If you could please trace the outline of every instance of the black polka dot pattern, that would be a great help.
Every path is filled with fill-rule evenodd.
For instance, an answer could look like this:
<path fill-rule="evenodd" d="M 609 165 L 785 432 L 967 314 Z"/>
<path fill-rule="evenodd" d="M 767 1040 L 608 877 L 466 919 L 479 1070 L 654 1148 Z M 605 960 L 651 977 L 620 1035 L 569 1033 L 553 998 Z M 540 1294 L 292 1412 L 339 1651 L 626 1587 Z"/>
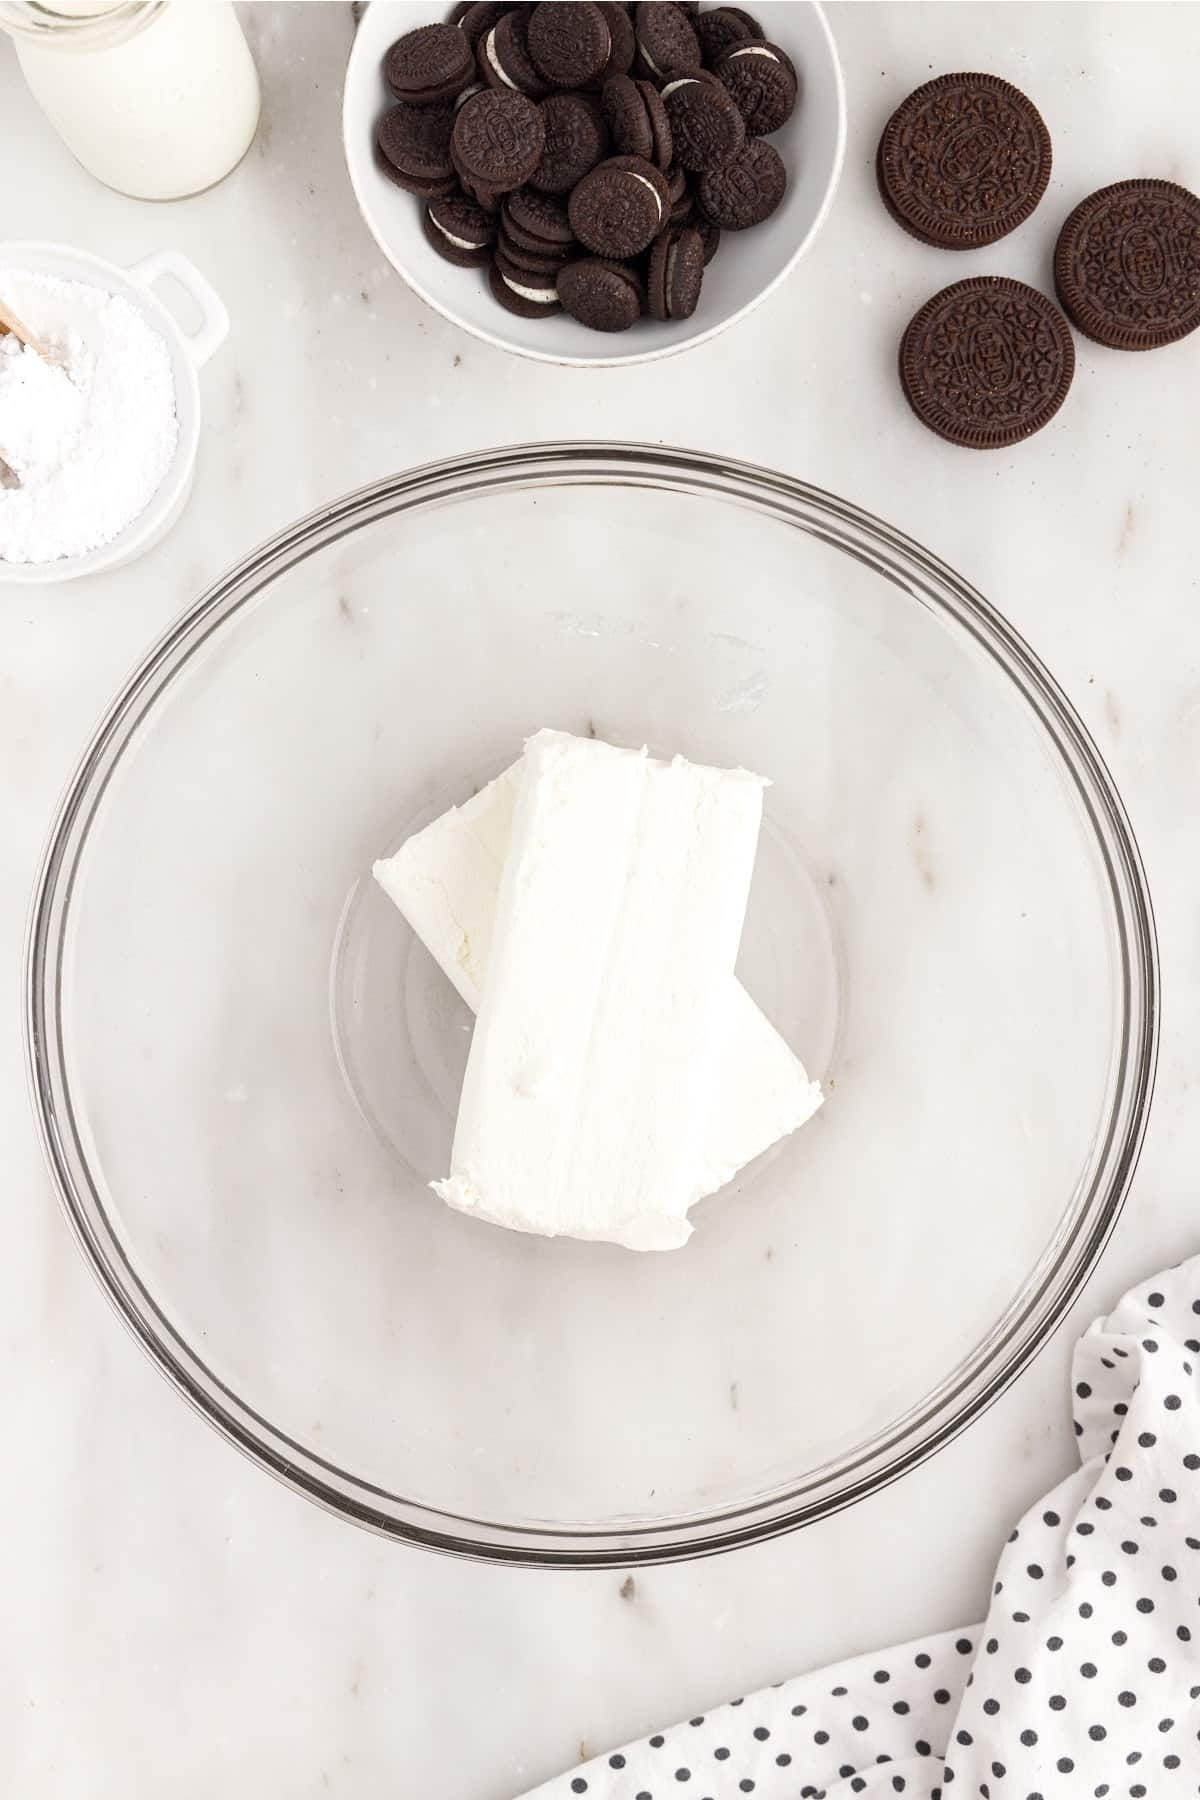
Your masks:
<path fill-rule="evenodd" d="M 999 1556 L 989 1617 L 983 1624 L 859 1659 L 733 1701 L 580 1766 L 526 1796 L 524 1800 L 744 1800 L 892 1800 L 951 1800 L 979 1795 L 985 1800 L 1165 1800 L 1200 1792 L 1200 1688 L 1193 1631 L 1200 1631 L 1200 1373 L 1196 1320 L 1200 1313 L 1199 1258 L 1133 1291 L 1076 1347 L 1071 1392 L 1080 1469 L 1021 1519 Z"/>

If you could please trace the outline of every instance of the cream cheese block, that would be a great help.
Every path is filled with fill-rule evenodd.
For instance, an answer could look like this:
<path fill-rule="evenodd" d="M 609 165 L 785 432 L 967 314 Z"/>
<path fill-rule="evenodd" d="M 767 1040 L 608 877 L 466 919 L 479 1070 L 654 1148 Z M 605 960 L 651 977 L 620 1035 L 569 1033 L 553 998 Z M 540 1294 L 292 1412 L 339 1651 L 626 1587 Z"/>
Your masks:
<path fill-rule="evenodd" d="M 506 947 L 526 945 L 525 973 L 516 979 L 527 1015 L 518 1027 L 513 993 L 504 1009 L 507 1050 L 473 1046 L 450 1179 L 436 1187 L 451 1204 L 517 1229 L 607 1239 L 639 1248 L 670 1248 L 687 1240 L 686 1209 L 815 1112 L 821 1091 L 732 974 L 749 876 L 744 863 L 747 812 L 759 813 L 762 783 L 748 775 L 653 762 L 648 756 L 556 733 L 541 733 L 522 759 L 461 807 L 449 810 L 373 871 L 469 1006 L 479 1012 L 492 969 L 498 917 L 505 919 Z M 558 1088 L 584 1116 L 603 1119 L 598 1048 L 579 1041 L 589 1006 L 597 1021 L 602 1016 L 647 1022 L 669 1048 L 677 1073 L 664 1082 L 637 1070 L 643 1047 L 617 1037 L 608 1046 L 603 1068 L 621 1076 L 622 1097 L 595 1133 L 607 1173 L 600 1187 L 523 1161 L 519 1183 L 505 1165 L 500 1117 L 522 1132 L 531 1113 L 548 1128 L 542 1150 L 552 1150 L 551 1094 Z M 702 958 L 700 915 L 723 922 L 717 966 L 680 972 L 680 943 Z M 707 839 L 736 821 L 744 861 L 726 866 Z M 466 1116 L 483 1099 L 483 1067 L 496 1087 L 488 1098 L 486 1131 L 479 1135 Z M 500 896 L 512 843 L 519 845 L 525 871 L 512 875 L 505 909 Z M 548 978 L 544 951 L 555 953 L 552 1005 L 538 997 Z M 613 1122 L 617 1105 L 622 1119 L 642 1118 L 641 1140 Z M 669 1119 L 684 1133 L 668 1155 Z M 580 1017 L 570 1026 L 573 984 L 578 985 Z M 579 1171 L 581 1150 L 557 1147 Z M 648 1188 L 670 1165 L 671 1185 Z M 631 1077 L 643 1103 L 630 1110 Z M 579 935 L 585 917 L 594 936 L 591 945 Z M 564 1024 L 561 1041 L 550 1026 L 551 1013 Z M 690 1018 L 682 1052 L 677 1025 Z M 614 1163 L 610 1148 L 620 1139 L 625 1151 Z M 481 1159 L 485 1141 L 492 1164 L 485 1175 Z M 570 1040 L 574 1052 L 560 1055 L 555 1046 Z"/>

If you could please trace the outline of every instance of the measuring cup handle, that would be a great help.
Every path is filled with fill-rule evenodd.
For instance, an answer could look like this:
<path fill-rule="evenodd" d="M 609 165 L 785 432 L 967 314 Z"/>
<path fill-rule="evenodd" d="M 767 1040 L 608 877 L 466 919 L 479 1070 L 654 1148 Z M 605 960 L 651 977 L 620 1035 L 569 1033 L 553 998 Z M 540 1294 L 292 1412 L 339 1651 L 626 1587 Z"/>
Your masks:
<path fill-rule="evenodd" d="M 130 266 L 127 273 L 150 289 L 163 277 L 173 277 L 191 297 L 201 314 L 201 323 L 193 334 L 180 329 L 195 368 L 201 368 L 220 346 L 229 332 L 230 322 L 226 307 L 208 281 L 187 257 L 175 250 L 163 250 L 151 254 Z"/>

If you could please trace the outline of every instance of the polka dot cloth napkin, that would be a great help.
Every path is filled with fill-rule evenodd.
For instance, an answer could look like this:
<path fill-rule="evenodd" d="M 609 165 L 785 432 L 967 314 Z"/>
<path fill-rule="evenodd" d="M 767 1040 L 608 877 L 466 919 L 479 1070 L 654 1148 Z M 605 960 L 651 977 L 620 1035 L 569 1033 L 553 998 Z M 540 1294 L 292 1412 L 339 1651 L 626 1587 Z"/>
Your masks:
<path fill-rule="evenodd" d="M 908 1796 L 912 1800 L 1089 1800 L 1158 1800 L 1200 1790 L 1200 1262 L 1200 1257 L 1132 1293 L 1080 1340 L 1074 1360 L 1075 1429 L 1083 1466 L 1021 1520 L 1001 1554 L 986 1623 L 854 1660 L 774 1687 L 599 1758 L 539 1788 L 524 1800 L 815 1800 Z"/>

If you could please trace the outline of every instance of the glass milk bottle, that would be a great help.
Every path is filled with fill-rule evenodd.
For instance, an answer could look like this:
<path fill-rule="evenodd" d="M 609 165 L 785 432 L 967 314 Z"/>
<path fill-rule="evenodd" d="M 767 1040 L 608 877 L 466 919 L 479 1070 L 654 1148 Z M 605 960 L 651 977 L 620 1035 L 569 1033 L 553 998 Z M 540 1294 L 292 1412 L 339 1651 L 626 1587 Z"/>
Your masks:
<path fill-rule="evenodd" d="M 253 140 L 261 107 L 257 72 L 231 0 L 5 0 L 0 0 L 0 25 L 13 37 L 24 77 L 46 115 L 80 163 L 106 185 L 133 197 L 162 200 L 179 198 L 211 187 L 235 167 Z"/>

